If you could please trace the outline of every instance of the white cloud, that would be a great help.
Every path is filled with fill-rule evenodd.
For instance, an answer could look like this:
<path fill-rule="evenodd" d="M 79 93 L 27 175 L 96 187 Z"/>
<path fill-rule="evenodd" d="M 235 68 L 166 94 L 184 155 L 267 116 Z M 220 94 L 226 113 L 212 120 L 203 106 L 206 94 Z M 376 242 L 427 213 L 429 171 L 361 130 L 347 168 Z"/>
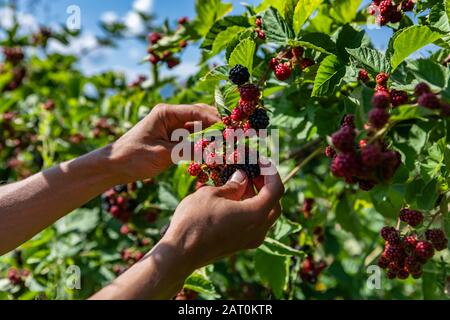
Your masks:
<path fill-rule="evenodd" d="M 153 7 L 153 0 L 135 0 L 133 4 L 133 9 L 139 12 L 148 13 L 152 11 Z"/>
<path fill-rule="evenodd" d="M 40 28 L 36 19 L 33 15 L 21 12 L 16 12 L 16 18 L 20 25 L 18 32 L 21 35 L 26 34 L 31 32 L 35 32 Z M 2 7 L 0 10 L 0 29 L 11 29 L 14 24 L 14 12 L 11 8 L 7 7 Z"/>
<path fill-rule="evenodd" d="M 12 28 L 13 24 L 13 22 L 14 14 L 12 9 L 8 7 L 2 7 L 4 8 L 0 8 L 0 27 L 3 29 L 8 29 Z"/>
<path fill-rule="evenodd" d="M 108 12 L 104 12 L 101 16 L 101 21 L 106 24 L 111 24 L 117 22 L 119 19 L 118 15 L 115 12 L 111 11 L 106 11 Z"/>
<path fill-rule="evenodd" d="M 53 39 L 50 39 L 48 44 L 49 46 L 49 51 L 64 54 L 71 54 L 78 55 L 84 52 L 84 51 L 88 51 L 92 50 L 96 48 L 98 44 L 96 37 L 91 33 L 86 33 L 79 37 L 72 40 L 68 46 L 66 46 L 57 41 Z"/>
<path fill-rule="evenodd" d="M 137 13 L 133 11 L 129 11 L 124 18 L 124 23 L 128 29 L 131 34 L 135 35 L 141 33 L 144 29 L 144 25 L 142 20 L 138 13 Z"/>

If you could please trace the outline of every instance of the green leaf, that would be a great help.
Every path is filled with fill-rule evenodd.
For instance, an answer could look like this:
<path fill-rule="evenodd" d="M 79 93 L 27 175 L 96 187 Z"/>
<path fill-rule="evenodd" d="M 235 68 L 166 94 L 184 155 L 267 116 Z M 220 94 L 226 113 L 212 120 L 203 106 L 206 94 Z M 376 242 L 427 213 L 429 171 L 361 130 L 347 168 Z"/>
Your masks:
<path fill-rule="evenodd" d="M 221 297 L 217 294 L 217 293 L 213 283 L 206 277 L 200 273 L 199 272 L 195 272 L 186 279 L 184 286 L 184 288 L 203 294 L 210 296 L 212 299 Z"/>
<path fill-rule="evenodd" d="M 227 108 L 225 98 L 219 86 L 216 86 L 215 91 L 215 105 L 217 108 L 221 116 L 225 116 L 230 114 L 230 110 Z"/>
<path fill-rule="evenodd" d="M 300 46 L 318 51 L 327 54 L 336 52 L 336 45 L 329 36 L 323 33 L 308 33 L 302 37 L 298 40 L 291 40 L 287 43 L 291 46 L 296 47 L 300 47 Z"/>
<path fill-rule="evenodd" d="M 404 196 L 406 192 L 406 188 L 402 185 L 377 185 L 370 194 L 374 206 L 377 211 L 387 218 L 396 219 L 400 210 L 403 206 Z"/>
<path fill-rule="evenodd" d="M 343 229 L 354 234 L 354 235 L 358 237 L 361 231 L 361 226 L 357 216 L 352 208 L 349 203 L 349 199 L 346 197 L 344 197 L 338 201 L 335 209 L 336 221 L 341 225 Z"/>
<path fill-rule="evenodd" d="M 217 81 L 224 80 L 228 80 L 228 76 L 229 70 L 228 66 L 219 66 L 214 68 L 203 77 L 202 76 L 201 81 L 206 81 L 213 80 Z"/>
<path fill-rule="evenodd" d="M 349 61 L 349 54 L 346 49 L 356 49 L 362 47 L 367 47 L 371 45 L 371 42 L 365 31 L 360 29 L 354 26 L 348 24 L 344 24 L 339 32 L 337 36 L 336 45 L 338 53 L 338 56 L 342 61 L 347 62 Z"/>
<path fill-rule="evenodd" d="M 232 67 L 238 64 L 248 68 L 249 73 L 252 74 L 253 72 L 253 63 L 256 47 L 256 45 L 254 41 L 250 39 L 246 39 L 238 44 L 232 53 L 228 62 L 229 66 Z"/>
<path fill-rule="evenodd" d="M 263 245 L 259 248 L 261 250 L 267 253 L 275 255 L 284 256 L 291 256 L 304 257 L 305 253 L 302 251 L 297 250 L 290 247 L 274 239 L 270 238 L 266 238 Z"/>
<path fill-rule="evenodd" d="M 425 271 L 422 277 L 422 283 L 423 299 L 426 300 L 435 300 L 440 299 L 440 296 L 437 289 L 438 289 L 437 283 L 439 283 L 438 275 L 433 272 L 429 272 Z"/>
<path fill-rule="evenodd" d="M 261 250 L 256 250 L 254 258 L 255 264 L 255 268 L 261 279 L 263 283 L 268 284 L 273 291 L 277 299 L 281 299 L 283 296 L 283 292 L 286 288 L 288 283 L 289 275 L 289 266 L 290 258 L 282 256 L 274 255 L 269 254 Z"/>
<path fill-rule="evenodd" d="M 247 28 L 251 26 L 247 17 L 241 16 L 229 16 L 231 17 L 226 17 L 214 23 L 213 27 L 209 31 L 206 36 L 201 46 L 202 49 L 209 50 L 213 50 L 213 45 L 216 41 L 220 34 L 226 31 L 230 32 L 228 29 L 235 30 L 241 30 Z"/>
<path fill-rule="evenodd" d="M 76 231 L 80 233 L 85 233 L 95 229 L 98 224 L 99 220 L 99 209 L 78 209 L 74 211 L 74 212 L 55 223 L 56 228 L 60 234 L 67 233 Z"/>
<path fill-rule="evenodd" d="M 401 30 L 397 32 L 391 40 L 389 51 L 389 55 L 391 56 L 391 62 L 392 70 L 394 70 L 407 58 L 412 54 L 423 47 L 437 40 L 443 36 L 439 33 L 427 26 L 420 26 L 416 25 Z"/>
<path fill-rule="evenodd" d="M 366 47 L 361 47 L 354 49 L 347 49 L 348 53 L 359 62 L 369 71 L 373 73 L 377 73 L 384 72 L 390 73 L 390 63 L 382 53 L 377 50 Z"/>
<path fill-rule="evenodd" d="M 334 18 L 338 22 L 343 24 L 351 22 L 356 18 L 358 10 L 361 4 L 362 0 L 335 0 L 332 4 L 330 10 L 330 16 Z"/>
<path fill-rule="evenodd" d="M 219 33 L 215 39 L 213 44 L 212 49 L 210 56 L 210 57 L 214 56 L 218 54 L 223 50 L 227 48 L 231 42 L 233 42 L 237 35 L 238 35 L 245 30 L 247 29 L 242 27 L 236 26 L 235 26 L 227 28 L 225 31 Z"/>
<path fill-rule="evenodd" d="M 196 4 L 195 6 L 197 14 L 197 17 L 193 23 L 194 28 L 201 37 L 205 37 L 216 21 L 231 11 L 233 7 L 231 3 L 222 3 L 221 0 L 196 0 Z"/>
<path fill-rule="evenodd" d="M 264 22 L 263 25 L 263 31 L 265 32 L 266 38 L 269 42 L 280 45 L 287 45 L 289 41 L 295 39 L 295 33 L 289 25 L 283 18 L 280 14 L 277 9 L 271 7 L 262 13 L 261 16 Z"/>
<path fill-rule="evenodd" d="M 437 200 L 439 196 L 438 189 L 438 183 L 434 180 L 432 180 L 425 186 L 420 195 L 417 195 L 416 202 L 416 208 L 420 210 L 427 211 L 431 210 L 435 207 L 436 203 Z"/>
<path fill-rule="evenodd" d="M 391 113 L 390 121 L 393 122 L 397 122 L 415 119 L 419 119 L 423 120 L 427 119 L 425 117 L 430 115 L 434 113 L 429 109 L 418 106 L 405 105 L 399 107 L 392 110 Z"/>
<path fill-rule="evenodd" d="M 175 210 L 177 207 L 179 203 L 179 199 L 175 196 L 170 188 L 166 184 L 162 183 L 160 185 L 159 183 L 158 195 L 159 199 L 161 202 L 161 207 L 162 207 L 167 210 Z"/>
<path fill-rule="evenodd" d="M 313 89 L 312 96 L 324 96 L 332 94 L 340 85 L 343 77 L 345 76 L 346 70 L 346 66 L 334 55 L 328 55 L 322 62 L 318 70 Z"/>
<path fill-rule="evenodd" d="M 288 219 L 282 215 L 278 220 L 274 227 L 274 235 L 277 240 L 279 240 L 285 237 L 286 236 L 296 233 L 302 230 L 302 226 L 299 224 Z"/>
<path fill-rule="evenodd" d="M 408 68 L 413 72 L 416 77 L 418 81 L 424 81 L 437 87 L 443 89 L 447 84 L 450 74 L 449 69 L 439 64 L 428 59 L 417 59 L 419 60 L 408 61 Z"/>
<path fill-rule="evenodd" d="M 315 10 L 319 7 L 323 0 L 299 0 L 295 8 L 293 22 L 294 31 L 298 36 L 302 28 L 305 23 Z"/>

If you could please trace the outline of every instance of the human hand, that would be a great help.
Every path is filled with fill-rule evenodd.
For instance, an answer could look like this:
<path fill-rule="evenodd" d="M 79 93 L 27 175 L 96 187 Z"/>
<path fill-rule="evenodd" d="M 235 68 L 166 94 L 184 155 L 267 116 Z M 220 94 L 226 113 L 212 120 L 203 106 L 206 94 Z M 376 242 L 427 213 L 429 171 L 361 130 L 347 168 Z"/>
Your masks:
<path fill-rule="evenodd" d="M 204 187 L 182 201 L 178 207 L 171 222 L 170 227 L 161 242 L 177 249 L 182 258 L 184 266 L 192 271 L 216 260 L 241 250 L 257 248 L 262 244 L 270 227 L 274 224 L 281 212 L 279 201 L 284 192 L 284 187 L 278 173 L 273 175 L 258 178 L 254 180 L 255 187 L 259 191 L 256 195 L 253 186 L 242 171 L 237 171 L 226 185 L 220 188 Z"/>
<path fill-rule="evenodd" d="M 173 131 L 180 128 L 192 130 L 194 122 L 201 122 L 204 129 L 221 120 L 220 119 L 217 110 L 213 107 L 202 104 L 190 105 L 172 105 L 160 104 L 155 107 L 148 116 L 141 121 L 127 133 L 109 147 L 109 159 L 112 161 L 114 169 L 120 176 L 119 178 L 121 183 L 125 183 L 150 178 L 159 174 L 166 169 L 172 164 L 171 157 L 171 152 L 173 148 L 178 142 L 171 142 L 171 136 Z"/>

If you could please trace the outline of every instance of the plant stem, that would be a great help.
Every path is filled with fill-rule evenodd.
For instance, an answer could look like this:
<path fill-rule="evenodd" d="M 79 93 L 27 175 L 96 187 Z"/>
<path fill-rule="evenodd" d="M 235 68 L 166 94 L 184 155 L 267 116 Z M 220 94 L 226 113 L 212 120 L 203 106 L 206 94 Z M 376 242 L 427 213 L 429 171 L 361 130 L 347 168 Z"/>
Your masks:
<path fill-rule="evenodd" d="M 297 165 L 283 180 L 283 184 L 285 184 L 291 179 L 303 168 L 317 156 L 323 152 L 323 148 L 321 147 L 320 147 L 317 149 L 306 158 Z"/>

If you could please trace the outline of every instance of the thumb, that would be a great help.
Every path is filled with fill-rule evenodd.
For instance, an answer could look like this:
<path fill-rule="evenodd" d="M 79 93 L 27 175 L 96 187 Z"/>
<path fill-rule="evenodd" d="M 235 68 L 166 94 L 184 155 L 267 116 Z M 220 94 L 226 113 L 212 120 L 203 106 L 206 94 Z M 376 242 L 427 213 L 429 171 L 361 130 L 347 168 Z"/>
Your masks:
<path fill-rule="evenodd" d="M 247 189 L 248 179 L 246 175 L 242 170 L 237 170 L 233 175 L 227 183 L 223 186 L 219 188 L 219 192 L 220 196 L 228 199 L 237 201 L 241 200 Z"/>

